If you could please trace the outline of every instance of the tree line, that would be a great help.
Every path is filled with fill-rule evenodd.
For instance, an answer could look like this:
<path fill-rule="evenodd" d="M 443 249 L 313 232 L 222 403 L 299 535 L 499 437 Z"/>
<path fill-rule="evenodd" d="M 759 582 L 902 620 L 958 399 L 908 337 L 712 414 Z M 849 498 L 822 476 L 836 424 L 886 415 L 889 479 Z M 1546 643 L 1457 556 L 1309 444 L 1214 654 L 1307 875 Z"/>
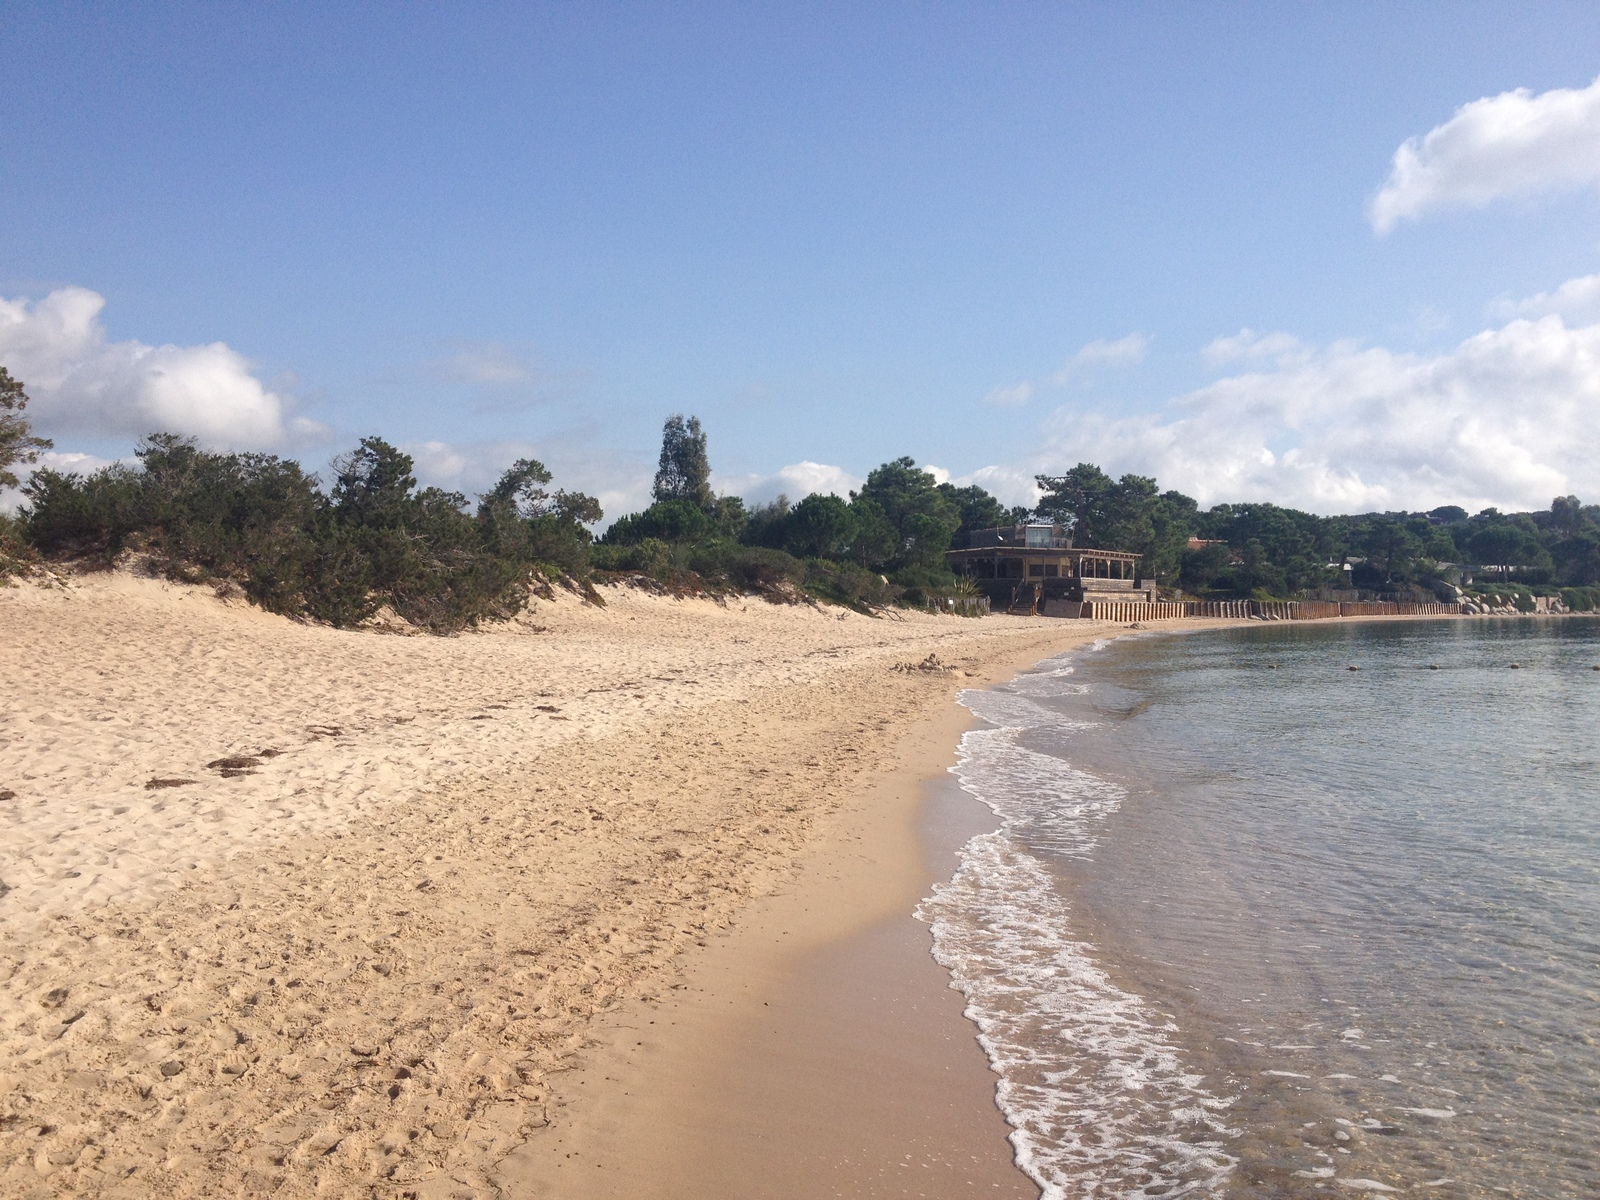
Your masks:
<path fill-rule="evenodd" d="M 461 493 L 417 485 L 412 458 L 376 436 L 335 460 L 328 485 L 294 461 L 267 454 L 213 452 L 175 434 L 155 433 L 138 444 L 135 466 L 117 463 L 86 475 L 37 468 L 22 486 L 25 503 L 15 517 L 0 517 L 0 575 L 41 557 L 110 563 L 131 549 L 172 578 L 238 588 L 263 609 L 344 626 L 360 624 L 385 607 L 426 630 L 450 632 L 517 613 L 532 594 L 567 585 L 599 601 L 593 582 L 625 577 L 677 592 L 756 591 L 775 598 L 815 597 L 869 611 L 889 605 L 928 606 L 972 590 L 946 566 L 945 553 L 974 530 L 1036 519 L 1067 525 L 1078 545 L 1140 552 L 1144 575 L 1166 588 L 1205 598 L 1289 598 L 1342 582 L 1384 591 L 1432 584 L 1449 563 L 1499 566 L 1508 587 L 1568 589 L 1569 605 L 1588 610 L 1600 597 L 1600 508 L 1559 497 L 1549 512 L 1469 515 L 1460 508 L 1325 518 L 1265 503 L 1200 507 L 1190 498 L 1136 474 L 1114 479 L 1090 463 L 1037 479 L 1041 496 L 1035 508 L 1007 507 L 980 486 L 955 487 L 905 457 L 879 465 L 848 498 L 821 493 L 757 505 L 714 493 L 705 431 L 697 419 L 674 416 L 666 421 L 650 506 L 615 520 L 598 540 L 590 530 L 605 517 L 593 496 L 553 487 L 551 471 L 534 459 L 519 460 L 475 503 Z M 24 388 L 0 368 L 0 484 L 16 486 L 15 465 L 33 466 L 48 443 L 27 429 Z"/>
<path fill-rule="evenodd" d="M 1154 479 L 1130 474 L 1114 479 L 1092 464 L 1080 464 L 1061 476 L 1037 478 L 1043 493 L 1036 514 L 1072 524 L 1077 545 L 1140 552 L 1142 571 L 1159 583 L 1204 598 L 1288 599 L 1331 587 L 1347 586 L 1381 593 L 1432 588 L 1464 567 L 1478 576 L 1479 586 L 1520 592 L 1592 591 L 1600 581 L 1600 506 L 1582 504 L 1575 496 L 1557 497 L 1547 511 L 1504 513 L 1490 507 L 1472 515 L 1459 506 L 1442 506 L 1426 512 L 1389 512 L 1325 517 L 1269 503 L 1219 504 L 1203 512 L 1192 498 L 1175 491 L 1160 491 Z M 1578 595 L 1576 608 L 1591 609 L 1593 597 Z"/>

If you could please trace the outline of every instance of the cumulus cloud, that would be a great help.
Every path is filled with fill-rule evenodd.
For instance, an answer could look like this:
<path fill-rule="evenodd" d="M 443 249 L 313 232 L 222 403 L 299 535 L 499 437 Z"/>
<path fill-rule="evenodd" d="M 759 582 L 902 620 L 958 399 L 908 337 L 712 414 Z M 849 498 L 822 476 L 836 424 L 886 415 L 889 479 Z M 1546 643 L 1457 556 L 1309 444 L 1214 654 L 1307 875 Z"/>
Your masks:
<path fill-rule="evenodd" d="M 1040 492 L 1035 482 L 1036 471 L 1020 467 L 990 464 L 966 475 L 955 477 L 952 481 L 958 487 L 977 485 L 989 492 L 1005 505 L 1032 508 L 1037 504 Z"/>
<path fill-rule="evenodd" d="M 14 468 L 21 482 L 25 485 L 28 477 L 37 469 L 48 469 L 67 474 L 87 475 L 112 464 L 115 460 L 79 452 L 64 452 L 51 450 L 40 453 L 37 463 L 31 465 L 19 464 Z M 13 512 L 25 502 L 21 489 L 0 488 L 0 511 Z"/>
<path fill-rule="evenodd" d="M 249 361 L 222 342 L 190 346 L 152 346 L 136 341 L 109 342 L 100 317 L 105 297 L 82 287 L 56 289 L 38 303 L 0 298 L 0 363 L 26 383 L 31 400 L 29 416 L 42 434 L 115 438 L 165 431 L 193 435 L 210 447 L 269 449 L 320 438 L 326 431 L 320 424 L 291 415 L 289 399 L 268 389 L 252 373 Z"/>
<path fill-rule="evenodd" d="M 1600 274 L 1570 279 L 1551 291 L 1520 299 L 1502 299 L 1491 306 L 1493 312 L 1504 318 L 1520 317 L 1540 317 L 1557 313 L 1565 318 L 1592 319 L 1600 318 Z"/>
<path fill-rule="evenodd" d="M 471 443 L 453 443 L 431 440 L 404 444 L 399 448 L 412 457 L 416 476 L 421 486 L 432 486 L 474 497 L 488 491 L 512 463 L 521 458 L 541 458 L 533 444 L 514 440 Z"/>
<path fill-rule="evenodd" d="M 1423 356 L 1341 342 L 1318 348 L 1282 340 L 1276 356 L 1264 356 L 1257 369 L 1235 374 L 1179 399 L 1162 414 L 1120 419 L 1062 408 L 1046 424 L 1047 450 L 1035 461 L 1051 473 L 1080 461 L 1094 461 L 1111 470 L 1145 473 L 1208 504 L 1221 501 L 1268 500 L 1321 512 L 1426 509 L 1442 504 L 1523 509 L 1544 508 L 1556 495 L 1600 491 L 1600 324 L 1570 328 L 1554 314 L 1537 320 L 1519 319 L 1471 337 L 1447 353 Z M 1266 342 L 1252 337 L 1244 351 Z"/>
<path fill-rule="evenodd" d="M 994 387 L 983 398 L 983 404 L 996 407 L 1022 407 L 1044 386 L 1062 387 L 1072 379 L 1101 369 L 1131 366 L 1142 362 L 1152 339 L 1146 335 L 1135 332 L 1115 340 L 1098 339 L 1084 345 L 1045 380 L 1024 380 L 1014 384 Z"/>
<path fill-rule="evenodd" d="M 837 466 L 803 460 L 798 463 L 787 465 L 770 474 L 713 475 L 713 487 L 720 493 L 738 495 L 751 504 L 768 503 L 781 494 L 796 502 L 813 493 L 825 493 L 847 498 L 851 491 L 859 489 L 864 481 Z"/>
<path fill-rule="evenodd" d="M 1401 220 L 1413 220 L 1445 207 L 1481 207 L 1501 198 L 1521 198 L 1600 184 L 1600 83 L 1599 79 L 1583 89 L 1553 89 L 1537 95 L 1525 88 L 1476 100 L 1461 107 L 1447 122 L 1402 144 L 1394 154 L 1390 174 L 1370 205 L 1369 218 L 1375 231 L 1386 235 Z"/>

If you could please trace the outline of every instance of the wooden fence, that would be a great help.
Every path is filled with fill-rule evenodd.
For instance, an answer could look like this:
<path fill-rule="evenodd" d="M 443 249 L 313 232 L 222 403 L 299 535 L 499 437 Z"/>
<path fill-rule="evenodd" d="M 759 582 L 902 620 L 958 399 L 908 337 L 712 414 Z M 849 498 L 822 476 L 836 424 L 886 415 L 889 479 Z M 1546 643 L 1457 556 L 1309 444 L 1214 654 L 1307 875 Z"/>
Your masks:
<path fill-rule="evenodd" d="M 1095 600 L 1080 602 L 1078 616 L 1094 619 L 1127 623 L 1180 618 L 1193 615 L 1186 611 L 1190 606 L 1188 602 L 1132 602 Z"/>
<path fill-rule="evenodd" d="M 1448 616 L 1462 614 L 1461 605 L 1456 603 L 1283 601 L 1279 602 L 1244 601 L 1133 602 L 1093 600 L 1075 606 L 1065 603 L 1046 607 L 1046 615 L 1072 616 L 1118 623 L 1128 623 L 1185 618 L 1219 618 L 1277 620 L 1309 620 L 1363 616 Z"/>
<path fill-rule="evenodd" d="M 1340 602 L 1340 616 L 1424 615 L 1460 615 L 1463 607 L 1458 603 L 1430 603 L 1403 601 L 1392 602 Z"/>

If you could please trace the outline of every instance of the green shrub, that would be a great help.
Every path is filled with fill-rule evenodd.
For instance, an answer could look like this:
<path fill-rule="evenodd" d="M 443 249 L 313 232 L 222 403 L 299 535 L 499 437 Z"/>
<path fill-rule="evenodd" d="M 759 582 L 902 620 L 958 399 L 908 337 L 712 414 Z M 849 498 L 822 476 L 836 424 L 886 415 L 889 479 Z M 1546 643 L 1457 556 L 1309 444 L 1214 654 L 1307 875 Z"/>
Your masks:
<path fill-rule="evenodd" d="M 599 504 L 581 493 L 543 492 L 550 473 L 533 460 L 519 461 L 471 516 L 464 496 L 434 488 L 417 490 L 410 457 L 373 437 L 339 460 L 331 496 L 295 463 L 266 455 L 201 451 L 193 441 L 159 433 L 145 440 L 137 451 L 142 470 L 115 465 L 86 477 L 37 471 L 24 490 L 30 504 L 22 516 L 28 540 L 44 553 L 90 555 L 108 561 L 137 541 L 172 577 L 193 581 L 216 577 L 238 583 L 253 602 L 272 611 L 348 626 L 364 621 L 385 604 L 424 629 L 445 633 L 513 615 L 525 605 L 533 574 L 587 578 L 590 536 L 583 524 L 600 519 Z"/>
<path fill-rule="evenodd" d="M 724 589 L 770 594 L 787 588 L 797 588 L 806 578 L 805 564 L 782 550 L 723 542 L 717 542 L 695 548 L 688 561 L 691 570 Z"/>
<path fill-rule="evenodd" d="M 717 531 L 716 520 L 698 504 L 690 500 L 672 499 L 657 502 L 642 512 L 619 518 L 601 539 L 606 545 L 635 545 L 649 538 L 672 543 L 695 543 L 713 538 Z"/>
<path fill-rule="evenodd" d="M 37 554 L 27 542 L 25 525 L 19 518 L 5 513 L 0 513 L 0 582 L 9 576 L 24 574 L 37 560 Z"/>
<path fill-rule="evenodd" d="M 1593 612 L 1600 608 L 1600 587 L 1576 587 L 1562 589 L 1560 594 L 1563 602 L 1568 609 L 1575 612 Z"/>
<path fill-rule="evenodd" d="M 34 471 L 22 490 L 29 503 L 20 513 L 29 542 L 44 555 L 91 555 L 108 560 L 120 553 L 130 535 L 145 523 L 139 473 L 117 463 L 86 477 L 47 469 Z"/>
<path fill-rule="evenodd" d="M 687 567 L 675 562 L 674 547 L 657 538 L 646 538 L 631 544 L 613 544 L 603 540 L 593 548 L 591 560 L 595 569 L 609 572 L 642 574 L 666 583 L 675 575 L 686 571 Z"/>
<path fill-rule="evenodd" d="M 863 612 L 883 608 L 899 600 L 903 591 L 877 573 L 853 563 L 816 559 L 806 562 L 805 588 L 811 595 Z"/>

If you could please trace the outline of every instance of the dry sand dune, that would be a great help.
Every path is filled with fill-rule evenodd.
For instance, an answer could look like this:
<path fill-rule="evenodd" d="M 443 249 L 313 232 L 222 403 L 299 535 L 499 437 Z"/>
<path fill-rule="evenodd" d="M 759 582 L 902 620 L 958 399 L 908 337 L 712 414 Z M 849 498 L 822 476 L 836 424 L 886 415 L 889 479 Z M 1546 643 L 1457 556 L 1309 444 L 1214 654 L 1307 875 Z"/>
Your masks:
<path fill-rule="evenodd" d="M 952 694 L 959 676 L 893 670 L 931 654 L 970 670 L 1063 643 L 1059 621 L 870 618 L 836 609 L 680 600 L 613 589 L 603 610 L 563 597 L 500 629 L 452 638 L 402 637 L 300 625 L 194 589 L 120 573 L 0 589 L 0 829 L 0 1195 L 268 1195 L 474 1196 L 495 1194 L 494 1165 L 547 1117 L 548 1077 L 572 1062 L 596 1014 L 672 986 L 675 958 L 779 883 L 816 822 L 861 791 L 885 745 Z"/>

